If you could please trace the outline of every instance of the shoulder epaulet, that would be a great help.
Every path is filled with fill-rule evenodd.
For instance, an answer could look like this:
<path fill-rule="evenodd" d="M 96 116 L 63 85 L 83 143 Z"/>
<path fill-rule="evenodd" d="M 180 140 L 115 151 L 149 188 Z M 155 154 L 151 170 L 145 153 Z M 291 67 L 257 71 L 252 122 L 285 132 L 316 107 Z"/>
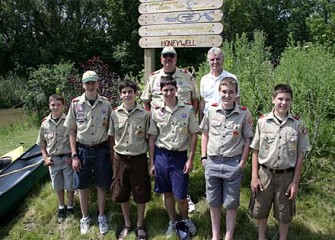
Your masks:
<path fill-rule="evenodd" d="M 159 109 L 160 107 L 161 106 L 158 105 L 154 106 L 154 109 Z"/>
<path fill-rule="evenodd" d="M 192 105 L 192 103 L 188 102 L 184 102 L 184 104 L 188 105 Z"/>
<path fill-rule="evenodd" d="M 242 111 L 243 110 L 246 111 L 247 109 L 247 107 L 246 106 L 242 106 L 240 107 Z"/>
<path fill-rule="evenodd" d="M 219 104 L 220 103 L 215 103 L 211 104 L 211 106 L 217 107 Z"/>
<path fill-rule="evenodd" d="M 293 116 L 294 119 L 299 120 L 300 120 L 300 117 L 298 116 Z"/>
<path fill-rule="evenodd" d="M 261 114 L 259 118 L 263 118 L 267 115 L 263 114 L 262 115 Z"/>
<path fill-rule="evenodd" d="M 103 96 L 100 97 L 104 100 L 110 101 L 109 100 L 107 97 Z"/>
<path fill-rule="evenodd" d="M 47 117 L 43 117 L 45 118 L 42 118 L 41 122 L 44 122 L 45 121 Z"/>
<path fill-rule="evenodd" d="M 72 102 L 78 102 L 80 98 L 79 97 L 75 97 L 77 98 L 72 99 Z"/>

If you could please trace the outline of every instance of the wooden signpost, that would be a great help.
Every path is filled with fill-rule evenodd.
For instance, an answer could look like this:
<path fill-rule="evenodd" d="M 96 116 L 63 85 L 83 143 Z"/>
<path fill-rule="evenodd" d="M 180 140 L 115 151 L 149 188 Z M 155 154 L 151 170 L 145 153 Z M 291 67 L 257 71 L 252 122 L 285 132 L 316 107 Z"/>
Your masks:
<path fill-rule="evenodd" d="M 197 24 L 189 23 L 187 24 L 183 24 L 161 25 L 157 25 L 143 26 L 139 28 L 139 35 L 143 37 L 146 36 L 169 36 L 174 35 L 172 36 L 189 35 L 206 35 L 219 34 L 223 31 L 223 27 L 221 23 L 199 23 Z"/>
<path fill-rule="evenodd" d="M 221 22 L 223 14 L 220 9 L 223 4 L 223 0 L 140 0 L 139 12 L 143 15 L 139 17 L 138 21 L 141 26 L 139 29 L 139 35 L 142 37 L 139 41 L 139 46 L 145 49 L 145 75 L 147 78 L 154 69 L 154 48 L 162 48 L 168 46 L 179 48 L 212 47 L 221 45 L 223 40 L 220 35 L 223 30 L 223 26 Z"/>
<path fill-rule="evenodd" d="M 198 23 L 211 22 L 219 22 L 222 18 L 224 13 L 220 10 L 202 10 L 200 11 L 192 11 L 174 12 L 162 13 L 150 14 L 146 14 L 140 15 L 138 21 L 141 26 L 149 25 L 172 24 Z"/>
<path fill-rule="evenodd" d="M 142 14 L 155 13 L 166 12 L 189 11 L 202 10 L 215 9 L 219 9 L 223 4 L 223 0 L 175 0 L 173 1 L 141 1 L 145 3 L 140 4 L 139 8 L 139 12 Z"/>
<path fill-rule="evenodd" d="M 158 37 L 144 37 L 140 39 L 139 44 L 141 48 L 161 48 L 169 46 L 176 48 L 185 47 L 193 48 L 200 47 L 211 47 L 220 46 L 223 40 L 221 36 L 219 35 L 212 35 L 208 36 L 204 35 L 196 35 L 194 36 L 177 36 L 179 37 L 174 36 L 168 37 L 170 36 Z"/>

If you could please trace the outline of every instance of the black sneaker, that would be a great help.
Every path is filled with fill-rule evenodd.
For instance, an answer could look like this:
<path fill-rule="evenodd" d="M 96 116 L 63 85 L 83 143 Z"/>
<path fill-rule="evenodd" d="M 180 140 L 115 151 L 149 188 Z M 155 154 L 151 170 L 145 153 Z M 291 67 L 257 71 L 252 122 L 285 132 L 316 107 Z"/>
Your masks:
<path fill-rule="evenodd" d="M 57 218 L 58 223 L 61 223 L 65 220 L 66 216 L 66 210 L 65 208 L 63 209 L 58 209 Z"/>
<path fill-rule="evenodd" d="M 67 213 L 72 215 L 73 213 L 74 215 L 74 207 L 70 208 L 66 207 L 66 211 Z"/>

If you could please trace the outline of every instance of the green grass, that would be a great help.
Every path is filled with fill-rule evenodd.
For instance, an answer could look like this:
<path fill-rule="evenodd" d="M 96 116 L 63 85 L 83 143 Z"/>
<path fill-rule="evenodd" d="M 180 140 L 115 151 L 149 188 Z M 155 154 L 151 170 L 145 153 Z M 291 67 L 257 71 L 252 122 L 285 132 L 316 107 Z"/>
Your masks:
<path fill-rule="evenodd" d="M 35 144 L 37 137 L 39 129 L 40 128 L 28 122 L 24 122 L 26 123 L 18 124 L 11 124 L 0 128 L 0 155 L 2 155 L 16 148 L 16 147 L 20 146 L 20 142 L 24 144 L 24 148 L 26 149 Z"/>
<path fill-rule="evenodd" d="M 81 236 L 79 230 L 79 220 L 81 216 L 80 212 L 78 195 L 75 196 L 76 211 L 74 215 L 68 218 L 68 222 L 61 224 L 56 223 L 57 200 L 48 177 L 28 195 L 24 202 L 8 216 L 0 221 L 0 239 L 110 239 L 116 239 L 116 235 L 121 229 L 123 222 L 120 206 L 112 202 L 110 191 L 108 195 L 106 212 L 111 230 L 104 236 L 100 236 L 96 220 L 86 236 Z M 335 183 L 333 174 L 335 169 L 333 161 L 329 159 L 313 159 L 313 171 L 308 179 L 304 179 L 297 202 L 297 214 L 290 227 L 289 234 L 289 239 L 318 239 L 322 240 L 335 239 L 335 201 L 334 197 Z M 197 211 L 190 215 L 198 227 L 198 234 L 193 239 L 197 240 L 210 239 L 211 231 L 211 226 L 208 206 L 204 198 L 204 181 L 203 170 L 199 163 L 199 144 L 196 160 L 196 164 L 190 180 L 190 193 L 197 207 Z M 256 221 L 249 217 L 247 210 L 249 199 L 250 161 L 244 172 L 245 176 L 243 180 L 241 192 L 241 205 L 238 211 L 237 222 L 234 239 L 257 239 Z M 164 209 L 161 196 L 153 193 L 152 200 L 147 206 L 145 221 L 149 237 L 156 240 L 165 239 L 164 235 L 168 222 L 168 218 Z M 1 152 L 9 151 L 16 146 L 19 141 L 25 141 L 27 146 L 35 142 L 38 131 L 37 127 L 26 126 L 9 131 L 7 136 L 1 130 L 0 137 Z M 278 239 L 278 225 L 271 215 L 269 219 L 269 225 L 267 239 Z M 89 212 L 95 221 L 97 210 L 95 189 L 93 187 L 90 196 L 90 205 Z M 225 213 L 222 209 L 221 229 L 223 233 L 225 228 Z M 136 207 L 132 205 L 132 218 L 134 224 Z M 133 232 L 128 239 L 136 239 Z M 323 166 L 318 168 L 315 166 Z"/>

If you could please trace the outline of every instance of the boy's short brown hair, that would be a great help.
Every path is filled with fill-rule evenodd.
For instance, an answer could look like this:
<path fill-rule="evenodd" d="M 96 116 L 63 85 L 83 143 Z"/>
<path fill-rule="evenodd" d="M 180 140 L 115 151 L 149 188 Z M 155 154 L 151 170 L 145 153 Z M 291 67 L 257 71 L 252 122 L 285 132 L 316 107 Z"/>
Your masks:
<path fill-rule="evenodd" d="M 64 106 L 65 101 L 63 96 L 58 94 L 52 94 L 49 98 L 49 103 L 54 100 L 61 101 Z"/>
<path fill-rule="evenodd" d="M 134 93 L 136 93 L 138 89 L 137 85 L 135 85 L 137 84 L 133 82 L 127 79 L 127 80 L 124 81 L 120 83 L 119 88 L 119 93 L 121 93 L 123 88 L 129 87 L 133 89 L 134 91 Z"/>
<path fill-rule="evenodd" d="M 177 84 L 175 79 L 171 76 L 169 75 L 167 76 L 162 76 L 160 82 L 160 89 L 164 89 L 162 88 L 165 87 L 167 85 L 171 85 L 175 87 L 176 88 L 177 88 Z"/>
<path fill-rule="evenodd" d="M 237 79 L 235 79 L 231 77 L 224 77 L 221 81 L 219 85 L 219 89 L 218 89 L 220 92 L 221 86 L 235 86 L 235 91 L 237 94 L 238 90 L 238 84 L 236 80 Z"/>
<path fill-rule="evenodd" d="M 289 85 L 285 84 L 279 84 L 275 86 L 273 90 L 272 97 L 274 98 L 280 93 L 289 93 L 291 95 L 291 99 L 293 99 L 293 93 L 292 89 Z"/>

